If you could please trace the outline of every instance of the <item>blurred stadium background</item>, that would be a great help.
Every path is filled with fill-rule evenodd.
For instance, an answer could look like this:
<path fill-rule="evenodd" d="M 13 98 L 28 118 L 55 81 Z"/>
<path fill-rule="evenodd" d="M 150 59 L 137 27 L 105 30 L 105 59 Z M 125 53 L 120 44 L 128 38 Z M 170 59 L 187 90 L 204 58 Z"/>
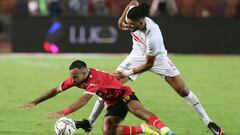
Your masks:
<path fill-rule="evenodd" d="M 81 91 L 75 90 L 69 91 L 50 101 L 42 104 L 33 110 L 22 110 L 15 107 L 17 105 L 33 99 L 48 89 L 57 85 L 68 75 L 68 66 L 74 59 L 83 59 L 92 66 L 111 72 L 117 67 L 131 49 L 131 35 L 127 32 L 120 31 L 117 27 L 117 20 L 130 0 L 0 0 L 0 90 L 1 94 L 0 107 L 0 135 L 39 135 L 54 134 L 53 128 L 54 120 L 50 120 L 46 117 L 48 113 L 62 109 L 77 99 Z M 240 116 L 239 101 L 240 51 L 240 0 L 144 0 L 150 4 L 150 16 L 159 24 L 162 31 L 166 47 L 174 62 L 180 70 L 188 84 L 194 91 L 212 118 L 221 125 L 228 135 L 239 135 Z M 162 118 L 179 135 L 211 135 L 195 112 L 190 108 L 159 77 L 149 73 L 146 73 L 134 83 L 127 83 L 134 88 L 143 104 Z M 93 99 L 84 109 L 69 116 L 75 119 L 87 118 L 94 103 Z M 101 122 L 104 112 L 90 134 L 97 135 L 101 134 Z M 137 125 L 142 122 L 130 114 L 124 123 Z M 77 134 L 84 134 L 81 130 Z"/>

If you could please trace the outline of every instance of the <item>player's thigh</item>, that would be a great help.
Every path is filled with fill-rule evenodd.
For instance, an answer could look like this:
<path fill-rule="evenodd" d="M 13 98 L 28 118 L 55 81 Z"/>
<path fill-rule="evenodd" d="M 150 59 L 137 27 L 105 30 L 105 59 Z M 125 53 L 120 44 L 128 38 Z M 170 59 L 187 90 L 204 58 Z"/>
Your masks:
<path fill-rule="evenodd" d="M 129 111 L 133 114 L 139 118 L 147 121 L 147 120 L 154 114 L 150 112 L 145 109 L 142 105 L 134 93 L 133 95 L 132 95 L 129 97 L 128 98 L 129 100 L 127 102 L 127 106 Z"/>
<path fill-rule="evenodd" d="M 150 71 L 159 75 L 163 77 L 164 78 L 166 76 L 173 77 L 179 75 L 180 73 L 176 67 L 168 57 L 163 57 L 165 58 L 156 58 L 155 62 L 153 66 Z"/>
<path fill-rule="evenodd" d="M 145 63 L 146 63 L 146 57 L 144 56 L 140 56 L 128 55 L 128 57 L 120 64 L 116 70 L 116 71 L 120 72 L 123 68 L 123 70 L 127 70 L 138 67 Z M 136 80 L 136 78 L 137 78 L 139 74 L 135 74 L 128 77 L 132 80 Z"/>
<path fill-rule="evenodd" d="M 115 135 L 120 122 L 121 122 L 122 118 L 117 116 L 105 116 L 104 119 L 103 124 L 103 128 L 102 126 L 103 130 L 103 134 L 106 135 Z"/>

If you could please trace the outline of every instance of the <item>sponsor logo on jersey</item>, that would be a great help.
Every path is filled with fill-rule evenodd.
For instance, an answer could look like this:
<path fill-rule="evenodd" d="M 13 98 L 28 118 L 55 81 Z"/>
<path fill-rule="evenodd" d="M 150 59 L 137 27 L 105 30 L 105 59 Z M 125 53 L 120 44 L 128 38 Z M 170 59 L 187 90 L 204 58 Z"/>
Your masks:
<path fill-rule="evenodd" d="M 91 83 L 90 86 L 94 86 L 94 87 L 98 85 L 96 84 Z"/>

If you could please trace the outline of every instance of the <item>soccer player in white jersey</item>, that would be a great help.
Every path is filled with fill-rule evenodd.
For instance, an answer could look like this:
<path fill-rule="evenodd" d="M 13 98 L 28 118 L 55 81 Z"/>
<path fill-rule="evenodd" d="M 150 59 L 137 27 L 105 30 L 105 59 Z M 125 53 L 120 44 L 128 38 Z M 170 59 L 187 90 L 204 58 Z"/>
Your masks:
<path fill-rule="evenodd" d="M 133 81 L 142 73 L 146 71 L 150 71 L 163 77 L 166 81 L 186 102 L 188 104 L 197 112 L 206 125 L 211 131 L 215 135 L 222 135 L 223 133 L 222 129 L 215 123 L 211 120 L 194 93 L 189 89 L 183 80 L 178 70 L 167 56 L 167 50 L 165 49 L 162 34 L 160 29 L 158 25 L 151 19 L 147 17 L 149 10 L 148 5 L 144 3 L 140 4 L 137 0 L 132 0 L 127 6 L 124 11 L 122 15 L 119 19 L 118 25 L 121 30 L 127 30 L 131 32 L 133 44 L 132 50 L 125 60 L 121 63 L 117 69 L 116 73 L 119 79 L 123 83 L 129 80 Z M 88 120 L 91 125 L 92 125 L 102 110 L 104 105 L 100 98 L 96 103 Z"/>

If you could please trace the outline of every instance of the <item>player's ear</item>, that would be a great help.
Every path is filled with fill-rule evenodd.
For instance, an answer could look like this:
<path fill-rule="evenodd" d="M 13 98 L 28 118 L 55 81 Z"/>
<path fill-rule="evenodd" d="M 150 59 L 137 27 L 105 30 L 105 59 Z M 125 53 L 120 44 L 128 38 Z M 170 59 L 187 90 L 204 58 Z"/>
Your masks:
<path fill-rule="evenodd" d="M 82 73 L 84 77 L 86 77 L 88 73 L 88 71 L 83 71 Z"/>

